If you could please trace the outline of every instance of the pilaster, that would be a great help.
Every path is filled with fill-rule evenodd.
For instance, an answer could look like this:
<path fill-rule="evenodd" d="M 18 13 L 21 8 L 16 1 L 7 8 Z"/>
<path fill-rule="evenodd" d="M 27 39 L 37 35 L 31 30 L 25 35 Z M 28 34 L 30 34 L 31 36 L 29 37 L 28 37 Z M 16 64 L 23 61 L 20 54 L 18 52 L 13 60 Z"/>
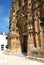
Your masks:
<path fill-rule="evenodd" d="M 32 13 L 32 0 L 28 0 L 28 44 L 27 55 L 30 55 L 31 53 L 31 48 L 35 47 L 34 46 L 34 39 L 33 35 L 34 37 L 33 32 L 33 26 Z"/>

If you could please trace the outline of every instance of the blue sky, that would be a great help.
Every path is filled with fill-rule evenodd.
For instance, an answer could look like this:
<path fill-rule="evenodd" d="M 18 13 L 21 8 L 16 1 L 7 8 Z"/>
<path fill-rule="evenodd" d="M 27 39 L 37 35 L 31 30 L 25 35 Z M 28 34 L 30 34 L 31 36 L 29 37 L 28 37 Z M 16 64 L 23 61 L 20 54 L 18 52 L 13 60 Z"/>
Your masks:
<path fill-rule="evenodd" d="M 10 11 L 12 0 L 0 0 L 0 33 L 3 32 L 4 32 L 8 33 L 9 29 L 9 23 Z"/>

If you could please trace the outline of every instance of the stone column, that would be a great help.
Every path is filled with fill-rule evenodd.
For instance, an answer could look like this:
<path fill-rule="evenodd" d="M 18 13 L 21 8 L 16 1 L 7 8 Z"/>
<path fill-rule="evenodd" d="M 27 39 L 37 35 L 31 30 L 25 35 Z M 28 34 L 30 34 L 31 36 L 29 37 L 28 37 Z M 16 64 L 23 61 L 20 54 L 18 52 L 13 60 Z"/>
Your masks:
<path fill-rule="evenodd" d="M 29 32 L 28 34 L 28 42 L 27 47 L 28 45 L 27 52 L 27 56 L 30 55 L 31 55 L 31 38 Z"/>
<path fill-rule="evenodd" d="M 34 46 L 33 33 L 32 34 L 33 30 L 33 26 L 32 23 L 33 25 L 32 18 L 32 4 L 31 0 L 28 0 L 28 44 L 27 55 L 31 55 L 31 48 L 35 47 Z"/>
<path fill-rule="evenodd" d="M 38 26 L 37 25 L 38 21 L 36 21 L 38 20 L 34 21 L 34 24 L 35 28 L 34 26 L 35 30 L 35 34 L 36 46 L 39 47 L 38 35 Z"/>
<path fill-rule="evenodd" d="M 28 24 L 28 45 L 27 49 L 28 47 L 27 51 L 27 55 L 31 55 L 31 50 L 34 46 L 34 40 L 33 29 L 31 29 L 32 22 L 31 24 L 30 22 L 31 25 Z"/>
<path fill-rule="evenodd" d="M 42 27 L 39 25 L 40 28 L 40 32 L 41 30 L 40 34 L 41 42 L 41 48 L 43 48 L 44 46 L 44 40 L 43 42 L 44 38 L 43 40 L 43 34 Z M 41 22 L 39 18 L 39 24 L 42 23 Z"/>
<path fill-rule="evenodd" d="M 40 27 L 40 22 L 38 17 L 38 34 L 39 46 L 41 49 L 41 34 L 40 36 L 41 32 Z M 39 15 L 38 14 L 38 16 L 39 16 Z"/>
<path fill-rule="evenodd" d="M 39 22 L 40 14 L 40 8 L 34 11 L 34 20 L 35 32 L 36 43 L 37 47 L 41 47 L 41 41 L 40 32 L 41 34 L 40 27 L 40 20 Z"/>

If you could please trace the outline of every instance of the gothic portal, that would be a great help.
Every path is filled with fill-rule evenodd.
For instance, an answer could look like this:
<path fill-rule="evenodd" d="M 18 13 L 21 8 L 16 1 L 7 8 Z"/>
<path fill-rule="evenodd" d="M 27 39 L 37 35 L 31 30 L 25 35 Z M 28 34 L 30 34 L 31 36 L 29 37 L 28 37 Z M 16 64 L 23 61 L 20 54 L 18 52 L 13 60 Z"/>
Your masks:
<path fill-rule="evenodd" d="M 44 46 L 44 39 L 43 41 L 44 37 L 43 38 L 44 34 L 44 30 L 43 27 L 44 25 L 42 25 L 44 21 L 44 0 L 12 0 L 12 5 L 10 13 L 10 19 L 9 24 L 10 22 L 9 26 L 9 30 L 8 41 L 8 49 L 10 49 L 10 52 L 13 53 L 22 52 L 26 52 L 28 56 L 30 54 L 32 53 L 29 51 L 35 47 L 38 48 L 43 48 Z"/>

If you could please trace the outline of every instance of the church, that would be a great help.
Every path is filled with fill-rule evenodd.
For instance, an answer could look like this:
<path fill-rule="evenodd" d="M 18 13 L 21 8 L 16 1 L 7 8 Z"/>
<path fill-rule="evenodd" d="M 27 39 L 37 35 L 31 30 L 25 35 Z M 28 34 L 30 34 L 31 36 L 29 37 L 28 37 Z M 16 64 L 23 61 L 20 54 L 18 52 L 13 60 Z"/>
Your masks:
<path fill-rule="evenodd" d="M 20 53 L 18 52 L 27 53 L 25 54 L 30 55 L 31 54 L 31 50 L 35 51 L 32 49 L 37 48 L 35 49 L 41 48 L 39 49 L 44 48 L 44 0 L 12 0 L 12 6 L 10 11 L 10 15 L 9 28 L 8 41 L 8 49 L 10 49 L 10 53 L 13 53 L 11 54 L 16 53 Z"/>

